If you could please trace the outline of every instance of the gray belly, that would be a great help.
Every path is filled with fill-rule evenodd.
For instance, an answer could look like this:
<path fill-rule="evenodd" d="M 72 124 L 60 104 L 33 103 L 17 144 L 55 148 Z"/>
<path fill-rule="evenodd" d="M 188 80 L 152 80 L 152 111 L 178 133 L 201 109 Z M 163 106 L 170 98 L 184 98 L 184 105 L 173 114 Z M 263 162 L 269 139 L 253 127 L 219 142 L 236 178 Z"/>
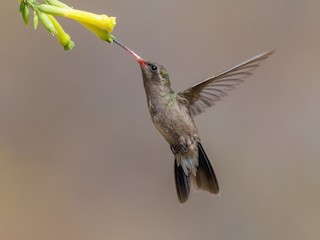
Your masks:
<path fill-rule="evenodd" d="M 200 141 L 197 129 L 193 120 L 188 110 L 185 106 L 177 104 L 177 102 L 169 106 L 165 104 L 162 104 L 158 101 L 154 107 L 149 101 L 149 108 L 153 123 L 158 130 L 163 136 L 170 145 L 172 150 L 174 153 L 178 166 L 181 165 L 186 175 L 187 175 L 191 172 L 196 177 L 196 173 L 198 164 L 198 142 Z"/>

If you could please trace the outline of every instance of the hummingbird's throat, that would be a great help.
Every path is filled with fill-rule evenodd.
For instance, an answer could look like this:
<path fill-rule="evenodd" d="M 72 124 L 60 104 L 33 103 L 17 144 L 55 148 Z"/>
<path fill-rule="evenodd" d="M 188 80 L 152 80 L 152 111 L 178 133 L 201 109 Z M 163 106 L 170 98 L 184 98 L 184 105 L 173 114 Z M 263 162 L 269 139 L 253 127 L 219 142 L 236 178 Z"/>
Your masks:
<path fill-rule="evenodd" d="M 141 66 L 146 66 L 147 64 L 145 60 L 143 59 L 133 51 L 119 42 L 118 42 L 115 40 L 112 41 L 130 53 L 136 60 L 139 64 Z"/>

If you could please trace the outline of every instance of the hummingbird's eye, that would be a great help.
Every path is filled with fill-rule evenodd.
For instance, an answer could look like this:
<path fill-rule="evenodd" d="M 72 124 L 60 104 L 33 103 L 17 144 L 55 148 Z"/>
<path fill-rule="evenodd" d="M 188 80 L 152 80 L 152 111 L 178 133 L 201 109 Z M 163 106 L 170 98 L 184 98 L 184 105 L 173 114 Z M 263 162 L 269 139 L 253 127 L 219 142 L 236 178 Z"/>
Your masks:
<path fill-rule="evenodd" d="M 153 71 L 157 71 L 158 67 L 157 66 L 152 64 L 151 67 L 152 72 Z"/>

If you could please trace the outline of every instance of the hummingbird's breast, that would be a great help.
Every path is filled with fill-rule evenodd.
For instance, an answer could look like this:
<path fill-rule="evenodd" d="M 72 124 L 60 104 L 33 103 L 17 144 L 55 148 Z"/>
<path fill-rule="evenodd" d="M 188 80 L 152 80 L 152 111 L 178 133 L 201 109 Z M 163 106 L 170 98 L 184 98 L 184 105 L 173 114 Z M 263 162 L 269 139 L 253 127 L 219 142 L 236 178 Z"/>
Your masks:
<path fill-rule="evenodd" d="M 177 99 L 177 95 L 175 93 L 170 96 L 166 96 L 161 98 L 153 99 L 148 99 L 148 106 L 151 116 L 153 122 L 155 126 L 162 135 L 171 146 L 189 145 L 191 143 L 199 140 L 198 132 L 192 117 L 191 116 L 188 109 L 185 105 L 180 103 Z"/>

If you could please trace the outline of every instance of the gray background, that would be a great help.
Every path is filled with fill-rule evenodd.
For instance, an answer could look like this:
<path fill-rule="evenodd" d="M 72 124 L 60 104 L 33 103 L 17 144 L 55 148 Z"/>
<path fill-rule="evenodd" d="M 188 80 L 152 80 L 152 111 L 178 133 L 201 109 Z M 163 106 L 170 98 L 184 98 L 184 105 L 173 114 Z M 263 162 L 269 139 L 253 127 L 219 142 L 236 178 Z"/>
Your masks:
<path fill-rule="evenodd" d="M 215 106 L 196 118 L 203 145 L 215 167 L 221 186 L 220 198 L 201 192 L 191 195 L 186 205 L 180 205 L 176 198 L 173 177 L 173 157 L 167 144 L 153 126 L 149 116 L 139 67 L 128 54 L 116 46 L 100 41 L 76 22 L 59 18 L 76 43 L 76 47 L 70 52 L 64 52 L 57 42 L 41 25 L 37 31 L 25 27 L 19 14 L 17 1 L 4 1 L 1 8 L 0 73 L 0 239 L 6 240 L 137 239 L 179 239 L 318 240 L 320 236 L 320 146 L 320 115 L 319 111 L 320 91 L 319 67 L 320 55 L 319 1 L 272 0 L 214 1 L 84 1 L 69 1 L 69 4 L 81 9 L 116 16 L 119 20 L 114 32 L 118 39 L 133 49 L 144 58 L 161 63 L 170 71 L 173 89 L 180 90 L 266 50 L 275 49 L 276 53 L 243 84 Z"/>

